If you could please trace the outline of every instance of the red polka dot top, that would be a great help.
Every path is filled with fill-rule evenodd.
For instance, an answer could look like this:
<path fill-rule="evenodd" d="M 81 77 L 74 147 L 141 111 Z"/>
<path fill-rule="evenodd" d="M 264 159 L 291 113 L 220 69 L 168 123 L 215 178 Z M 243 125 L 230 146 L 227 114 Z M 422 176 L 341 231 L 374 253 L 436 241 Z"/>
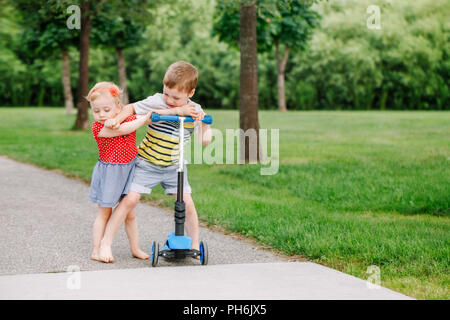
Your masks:
<path fill-rule="evenodd" d="M 104 162 L 117 163 L 127 163 L 133 160 L 138 152 L 136 142 L 136 131 L 126 135 L 107 138 L 108 137 L 97 137 L 104 125 L 97 122 L 92 123 L 92 130 L 95 141 L 96 140 L 99 151 L 99 156 L 100 160 Z M 131 121 L 136 120 L 136 115 L 133 115 L 124 120 L 122 123 Z"/>

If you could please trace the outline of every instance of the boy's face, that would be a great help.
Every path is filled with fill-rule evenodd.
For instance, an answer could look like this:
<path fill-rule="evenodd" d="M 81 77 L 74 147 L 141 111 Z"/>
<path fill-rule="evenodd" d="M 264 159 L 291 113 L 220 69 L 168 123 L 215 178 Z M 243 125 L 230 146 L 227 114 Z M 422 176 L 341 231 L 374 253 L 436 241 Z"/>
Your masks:
<path fill-rule="evenodd" d="M 113 97 L 106 95 L 102 95 L 90 103 L 93 116 L 94 120 L 102 124 L 107 120 L 115 117 L 120 111 L 120 106 Z"/>
<path fill-rule="evenodd" d="M 194 89 L 189 93 L 182 91 L 178 90 L 176 87 L 172 88 L 168 88 L 165 84 L 164 86 L 163 91 L 163 99 L 166 104 L 170 107 L 173 108 L 177 107 L 181 107 L 187 104 L 188 103 L 188 99 L 192 97 L 195 91 L 195 89 Z"/>

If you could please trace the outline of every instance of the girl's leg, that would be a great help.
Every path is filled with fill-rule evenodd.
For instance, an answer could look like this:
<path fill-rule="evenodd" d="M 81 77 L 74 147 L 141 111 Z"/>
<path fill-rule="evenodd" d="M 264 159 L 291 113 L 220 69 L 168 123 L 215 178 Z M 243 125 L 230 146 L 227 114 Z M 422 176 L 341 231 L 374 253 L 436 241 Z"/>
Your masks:
<path fill-rule="evenodd" d="M 131 252 L 134 257 L 145 260 L 149 258 L 149 255 L 142 251 L 139 246 L 138 231 L 138 229 L 136 217 L 135 210 L 131 210 L 128 214 L 125 220 L 125 230 L 129 240 Z"/>
<path fill-rule="evenodd" d="M 99 253 L 99 257 L 101 261 L 106 262 L 113 262 L 114 260 L 111 248 L 113 239 L 116 233 L 124 221 L 129 212 L 133 210 L 137 204 L 140 198 L 140 194 L 131 190 L 120 202 L 114 210 L 106 226 L 103 238 L 101 242 Z"/>
<path fill-rule="evenodd" d="M 99 252 L 101 240 L 103 237 L 106 225 L 110 217 L 113 208 L 109 208 L 101 207 L 99 205 L 99 209 L 98 214 L 93 226 L 93 250 L 91 255 L 91 259 L 94 260 L 99 260 Z"/>

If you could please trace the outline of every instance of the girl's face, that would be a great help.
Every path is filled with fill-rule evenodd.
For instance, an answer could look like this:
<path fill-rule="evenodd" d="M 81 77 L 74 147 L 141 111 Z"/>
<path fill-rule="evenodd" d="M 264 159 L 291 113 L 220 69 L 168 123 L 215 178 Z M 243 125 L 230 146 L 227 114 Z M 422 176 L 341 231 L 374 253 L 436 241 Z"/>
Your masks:
<path fill-rule="evenodd" d="M 164 101 L 169 107 L 173 108 L 177 107 L 181 107 L 187 104 L 188 103 L 188 99 L 192 97 L 194 93 L 195 88 L 189 93 L 184 92 L 179 90 L 175 88 L 169 88 L 165 85 L 164 84 L 163 91 L 163 99 Z"/>
<path fill-rule="evenodd" d="M 89 104 L 91 104 L 92 113 L 95 121 L 103 124 L 107 120 L 115 117 L 120 111 L 120 106 L 118 102 L 112 97 L 108 95 L 101 95 Z"/>

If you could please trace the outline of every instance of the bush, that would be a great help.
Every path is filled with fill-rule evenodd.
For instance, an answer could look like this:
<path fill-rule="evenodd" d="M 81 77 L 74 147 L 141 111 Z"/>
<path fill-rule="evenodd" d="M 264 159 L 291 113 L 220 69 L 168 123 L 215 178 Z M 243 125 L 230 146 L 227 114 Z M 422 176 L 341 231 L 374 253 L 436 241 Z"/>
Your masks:
<path fill-rule="evenodd" d="M 450 3 L 444 0 L 432 1 L 422 0 L 411 2 L 396 1 L 389 3 L 378 1 L 381 9 L 381 30 L 368 29 L 366 25 L 366 8 L 375 1 L 347 1 L 343 3 L 323 3 L 316 8 L 323 16 L 321 28 L 316 32 L 306 53 L 298 54 L 291 60 L 288 81 L 287 99 L 289 108 L 297 109 L 448 109 L 450 104 L 449 85 L 450 64 L 449 59 L 450 47 L 449 43 L 450 27 L 446 14 L 450 9 Z"/>

